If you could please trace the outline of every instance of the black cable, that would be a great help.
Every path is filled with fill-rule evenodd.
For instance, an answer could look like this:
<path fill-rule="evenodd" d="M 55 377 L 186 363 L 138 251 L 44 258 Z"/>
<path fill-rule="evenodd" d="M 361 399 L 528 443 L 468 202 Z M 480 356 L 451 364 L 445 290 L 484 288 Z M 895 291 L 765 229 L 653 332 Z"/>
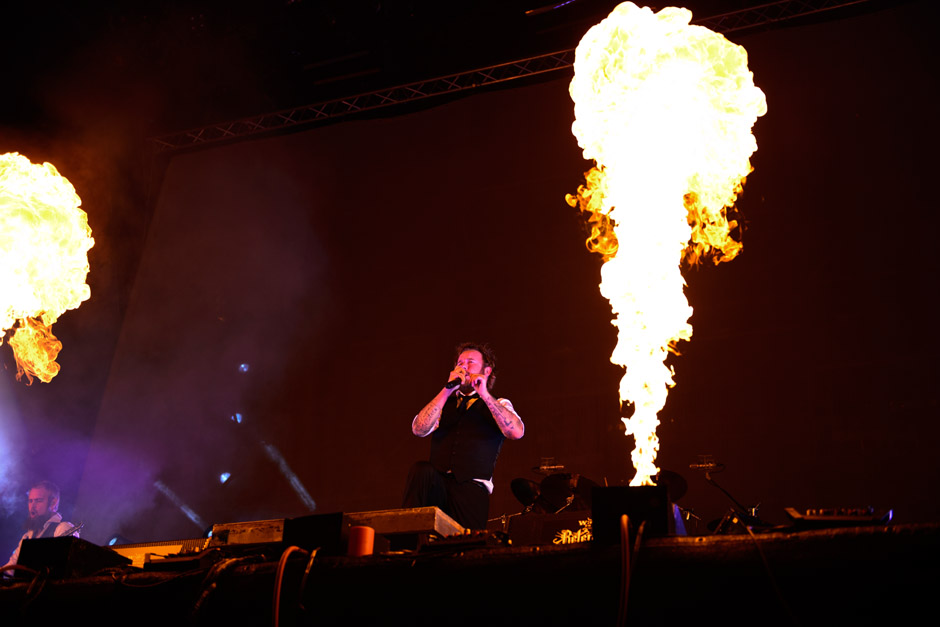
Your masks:
<path fill-rule="evenodd" d="M 646 522 L 644 519 L 640 525 L 635 539 L 634 544 L 633 552 L 631 560 L 631 575 L 632 577 L 632 572 L 636 565 L 638 553 L 642 540 L 645 529 Z"/>
<path fill-rule="evenodd" d="M 272 612 L 272 623 L 273 627 L 279 627 L 281 590 L 284 572 L 288 558 L 294 552 L 300 552 L 305 554 L 309 553 L 297 546 L 292 545 L 286 548 L 280 557 L 276 573 L 274 589 Z"/>
<path fill-rule="evenodd" d="M 29 573 L 35 576 L 39 574 L 39 571 L 22 565 L 16 564 L 6 564 L 0 571 L 3 572 L 15 570 L 24 571 Z"/>
<path fill-rule="evenodd" d="M 303 603 L 303 596 L 311 570 L 319 548 L 312 551 L 304 571 L 298 596 L 298 606 L 303 611 L 307 611 Z"/>
<path fill-rule="evenodd" d="M 631 572 L 630 559 L 631 555 L 629 537 L 629 517 L 625 514 L 620 517 L 621 579 L 620 599 L 618 612 L 617 627 L 623 627 L 626 625 L 627 602 L 630 583 L 630 576 Z"/>
<path fill-rule="evenodd" d="M 45 586 L 48 579 L 49 571 L 45 568 L 38 571 L 32 571 L 36 573 L 30 583 L 26 592 L 26 599 L 21 607 L 21 615 L 25 617 L 28 607 L 38 598 Z"/>
<path fill-rule="evenodd" d="M 789 605 L 785 600 L 782 593 L 770 568 L 769 563 L 762 549 L 761 544 L 749 525 L 743 525 L 752 539 L 757 549 L 767 575 L 778 601 L 785 611 L 790 620 L 791 624 L 795 625 L 799 624 Z"/>
<path fill-rule="evenodd" d="M 257 556 L 249 556 L 245 557 L 229 558 L 220 561 L 213 566 L 208 572 L 201 585 L 202 591 L 194 604 L 189 616 L 193 618 L 200 612 L 210 595 L 217 587 L 217 581 L 226 571 L 245 561 L 253 561 L 257 559 Z"/>

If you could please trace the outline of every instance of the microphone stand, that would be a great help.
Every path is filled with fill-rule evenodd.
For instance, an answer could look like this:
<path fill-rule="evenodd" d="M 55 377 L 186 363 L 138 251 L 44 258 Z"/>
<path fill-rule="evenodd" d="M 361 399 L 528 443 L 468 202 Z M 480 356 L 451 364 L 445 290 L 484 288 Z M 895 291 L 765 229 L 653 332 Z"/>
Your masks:
<path fill-rule="evenodd" d="M 731 512 L 723 517 L 714 531 L 716 534 L 725 533 L 734 523 L 739 521 L 746 526 L 753 527 L 770 527 L 771 525 L 760 519 L 757 513 L 761 503 L 753 507 L 744 507 L 729 491 L 724 488 L 712 477 L 712 473 L 720 472 L 725 469 L 725 465 L 706 459 L 702 463 L 690 465 L 690 469 L 704 470 L 704 477 L 705 481 L 719 490 L 732 502 L 733 506 Z"/>

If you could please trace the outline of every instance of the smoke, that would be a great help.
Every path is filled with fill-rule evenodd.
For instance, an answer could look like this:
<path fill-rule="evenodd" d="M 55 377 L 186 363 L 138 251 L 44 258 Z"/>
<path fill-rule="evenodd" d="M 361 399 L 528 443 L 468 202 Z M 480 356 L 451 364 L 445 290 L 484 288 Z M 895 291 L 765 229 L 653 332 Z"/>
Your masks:
<path fill-rule="evenodd" d="M 43 395 L 56 386 L 44 386 L 40 391 L 17 384 L 9 377 L 0 377 L 0 520 L 0 550 L 11 550 L 22 531 L 22 523 L 26 514 L 26 493 L 29 487 L 42 480 L 50 480 L 60 487 L 60 499 L 58 510 L 66 520 L 81 522 L 73 517 L 75 505 L 75 493 L 87 450 L 88 438 L 74 428 L 72 417 L 62 412 L 56 417 L 63 419 L 61 426 L 54 420 L 34 415 L 28 403 L 16 398 L 26 396 L 33 401 L 38 394 L 25 395 L 26 390 Z"/>
<path fill-rule="evenodd" d="M 75 515 L 75 519 L 88 522 L 82 536 L 96 543 L 103 544 L 114 534 L 122 530 L 125 525 L 152 510 L 157 492 L 153 489 L 158 476 L 155 467 L 140 450 L 118 445 L 103 438 L 96 438 L 87 462 Z"/>
<path fill-rule="evenodd" d="M 20 474 L 21 450 L 16 444 L 23 441 L 23 432 L 21 418 L 9 393 L 9 383 L 6 377 L 0 377 L 0 517 L 7 518 L 20 511 L 23 507 L 22 478 Z"/>

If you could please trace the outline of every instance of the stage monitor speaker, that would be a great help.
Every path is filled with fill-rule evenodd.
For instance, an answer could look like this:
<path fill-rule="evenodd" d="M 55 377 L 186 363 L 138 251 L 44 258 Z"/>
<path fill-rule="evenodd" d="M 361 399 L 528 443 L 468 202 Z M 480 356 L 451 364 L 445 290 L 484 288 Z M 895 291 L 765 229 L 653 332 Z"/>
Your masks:
<path fill-rule="evenodd" d="M 641 523 L 645 520 L 644 536 L 663 536 L 668 534 L 669 505 L 665 486 L 615 486 L 613 487 L 593 487 L 592 492 L 592 522 L 594 543 L 602 545 L 620 544 L 620 518 L 624 513 L 629 517 L 631 532 L 635 533 Z"/>
<path fill-rule="evenodd" d="M 344 553 L 343 536 L 343 513 L 334 513 L 318 514 L 289 519 L 279 519 L 218 524 L 213 526 L 209 547 L 227 547 L 247 545 L 276 544 L 294 545 L 307 550 L 318 548 L 325 554 L 339 555 Z"/>
<path fill-rule="evenodd" d="M 129 565 L 131 561 L 111 550 L 73 536 L 65 536 L 56 538 L 27 539 L 23 541 L 19 557 L 18 564 L 37 570 L 47 569 L 53 578 L 82 577 L 92 575 L 104 569 Z M 27 578 L 31 575 L 22 571 L 16 571 L 17 578 Z"/>

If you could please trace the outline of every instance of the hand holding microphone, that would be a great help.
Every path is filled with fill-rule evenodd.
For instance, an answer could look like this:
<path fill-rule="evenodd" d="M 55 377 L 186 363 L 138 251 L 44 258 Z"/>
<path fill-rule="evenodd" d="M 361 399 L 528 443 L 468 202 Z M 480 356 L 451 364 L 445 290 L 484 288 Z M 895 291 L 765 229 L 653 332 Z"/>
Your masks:
<path fill-rule="evenodd" d="M 456 367 L 450 374 L 448 382 L 445 385 L 445 389 L 451 390 L 464 384 L 467 379 L 467 374 L 464 368 L 460 367 Z"/>

